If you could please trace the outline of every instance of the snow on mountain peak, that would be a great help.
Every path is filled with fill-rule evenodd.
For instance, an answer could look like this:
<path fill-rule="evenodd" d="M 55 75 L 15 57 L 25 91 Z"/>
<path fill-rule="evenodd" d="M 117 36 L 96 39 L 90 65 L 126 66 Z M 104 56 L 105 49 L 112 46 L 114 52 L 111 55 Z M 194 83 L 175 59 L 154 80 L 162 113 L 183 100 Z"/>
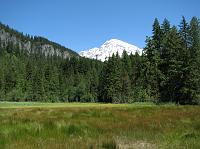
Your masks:
<path fill-rule="evenodd" d="M 124 50 L 130 55 L 131 53 L 134 54 L 137 52 L 140 54 L 142 54 L 142 49 L 139 48 L 135 46 L 120 40 L 116 39 L 112 39 L 107 41 L 102 45 L 101 44 L 100 48 L 94 48 L 84 51 L 79 52 L 80 56 L 89 58 L 93 59 L 97 59 L 103 61 L 107 60 L 108 58 L 112 56 L 112 54 L 116 54 L 118 51 L 119 56 L 122 56 Z"/>

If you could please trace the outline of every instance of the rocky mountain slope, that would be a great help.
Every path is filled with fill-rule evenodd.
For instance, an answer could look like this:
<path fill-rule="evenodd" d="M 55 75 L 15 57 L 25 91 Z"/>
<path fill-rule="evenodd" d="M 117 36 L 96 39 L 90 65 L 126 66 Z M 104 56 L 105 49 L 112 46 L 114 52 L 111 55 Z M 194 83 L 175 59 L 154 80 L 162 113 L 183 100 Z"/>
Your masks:
<path fill-rule="evenodd" d="M 36 36 L 33 37 L 29 35 L 25 35 L 15 30 L 10 28 L 10 27 L 0 23 L 0 46 L 4 48 L 8 48 L 8 46 L 12 45 L 11 49 L 9 50 L 21 49 L 25 50 L 29 53 L 41 53 L 47 56 L 54 56 L 52 55 L 59 56 L 65 58 L 67 58 L 73 56 L 77 56 L 79 55 L 75 52 L 58 44 L 54 42 L 49 41 L 48 39 L 42 37 Z"/>

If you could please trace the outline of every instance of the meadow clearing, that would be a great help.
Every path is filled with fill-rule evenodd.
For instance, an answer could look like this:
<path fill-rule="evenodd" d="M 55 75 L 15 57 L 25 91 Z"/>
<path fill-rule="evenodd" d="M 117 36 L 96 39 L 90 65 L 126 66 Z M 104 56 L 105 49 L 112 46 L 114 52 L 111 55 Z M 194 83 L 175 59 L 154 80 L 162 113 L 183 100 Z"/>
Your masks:
<path fill-rule="evenodd" d="M 0 149 L 117 149 L 115 148 L 124 149 L 200 149 L 200 106 L 187 106 L 165 105 L 141 104 L 110 104 L 88 103 L 30 103 L 0 102 Z"/>

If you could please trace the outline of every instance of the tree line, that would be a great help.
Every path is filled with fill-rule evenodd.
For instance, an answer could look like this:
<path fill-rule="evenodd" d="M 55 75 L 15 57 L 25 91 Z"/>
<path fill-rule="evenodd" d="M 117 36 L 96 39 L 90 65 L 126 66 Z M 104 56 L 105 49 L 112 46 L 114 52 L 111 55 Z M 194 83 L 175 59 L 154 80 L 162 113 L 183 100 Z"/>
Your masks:
<path fill-rule="evenodd" d="M 153 24 L 152 36 L 147 37 L 145 46 L 142 56 L 137 53 L 129 55 L 124 50 L 122 57 L 119 57 L 118 53 L 114 54 L 104 63 L 97 60 L 93 60 L 76 56 L 65 59 L 57 56 L 46 56 L 41 53 L 34 54 L 34 52 L 30 54 L 25 50 L 17 48 L 14 44 L 10 43 L 5 47 L 0 40 L 0 100 L 5 101 L 29 101 L 52 102 L 100 102 L 123 103 L 144 102 L 148 101 L 157 103 L 166 102 L 173 102 L 179 104 L 196 104 L 200 103 L 200 26 L 198 18 L 193 17 L 189 24 L 183 16 L 179 26 L 171 26 L 169 21 L 166 19 L 160 24 L 157 18 Z"/>

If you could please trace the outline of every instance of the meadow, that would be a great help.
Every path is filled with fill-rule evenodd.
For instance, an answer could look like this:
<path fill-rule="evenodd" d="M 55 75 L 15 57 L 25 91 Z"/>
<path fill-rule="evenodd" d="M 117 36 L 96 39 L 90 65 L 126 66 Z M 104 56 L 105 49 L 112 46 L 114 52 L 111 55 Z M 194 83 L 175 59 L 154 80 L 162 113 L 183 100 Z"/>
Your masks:
<path fill-rule="evenodd" d="M 188 106 L 166 105 L 142 104 L 110 104 L 88 103 L 39 103 L 23 102 L 19 103 L 13 102 L 0 102 L 0 149 L 83 149 L 162 149 L 200 149 L 200 106 Z"/>

